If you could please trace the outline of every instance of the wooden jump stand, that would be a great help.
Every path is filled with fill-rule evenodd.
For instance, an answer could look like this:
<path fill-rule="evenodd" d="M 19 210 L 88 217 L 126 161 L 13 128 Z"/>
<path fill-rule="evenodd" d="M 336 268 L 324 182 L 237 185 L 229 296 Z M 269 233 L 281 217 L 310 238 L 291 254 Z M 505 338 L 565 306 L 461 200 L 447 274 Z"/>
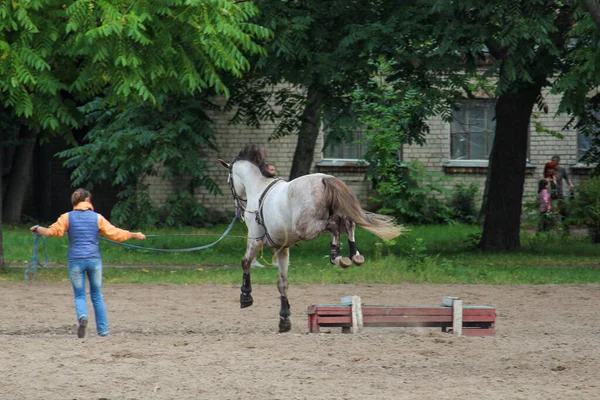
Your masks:
<path fill-rule="evenodd" d="M 461 298 L 448 296 L 442 297 L 442 306 L 385 306 L 363 305 L 359 296 L 346 296 L 341 299 L 341 304 L 324 304 L 312 305 L 308 307 L 308 328 L 310 333 L 319 333 L 320 327 L 341 327 L 343 333 L 358 333 L 364 327 L 439 327 L 444 332 L 450 332 L 458 336 L 490 336 L 495 334 L 496 311 L 494 307 L 484 306 L 463 306 Z"/>

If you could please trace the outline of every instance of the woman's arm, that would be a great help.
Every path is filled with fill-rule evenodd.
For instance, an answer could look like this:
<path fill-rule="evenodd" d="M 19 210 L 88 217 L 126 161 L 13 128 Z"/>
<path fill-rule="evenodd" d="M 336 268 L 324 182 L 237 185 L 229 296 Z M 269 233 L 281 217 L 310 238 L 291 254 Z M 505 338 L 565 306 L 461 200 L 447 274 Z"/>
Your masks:
<path fill-rule="evenodd" d="M 66 213 L 61 215 L 57 221 L 48 228 L 37 225 L 31 227 L 30 231 L 34 233 L 38 233 L 44 236 L 51 236 L 62 237 L 68 229 L 68 213 Z"/>
<path fill-rule="evenodd" d="M 118 228 L 113 225 L 105 218 L 102 215 L 98 214 L 98 227 L 101 234 L 109 239 L 121 242 L 133 238 L 139 240 L 144 240 L 145 236 L 142 232 L 131 232 Z"/>

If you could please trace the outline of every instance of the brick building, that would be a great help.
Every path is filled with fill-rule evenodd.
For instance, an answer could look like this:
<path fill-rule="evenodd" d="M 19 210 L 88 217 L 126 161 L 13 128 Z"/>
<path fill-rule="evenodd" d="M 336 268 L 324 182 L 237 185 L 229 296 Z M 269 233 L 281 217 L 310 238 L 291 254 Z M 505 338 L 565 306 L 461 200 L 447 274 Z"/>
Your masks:
<path fill-rule="evenodd" d="M 419 160 L 427 170 L 444 174 L 451 179 L 445 184 L 452 189 L 459 182 L 467 184 L 474 183 L 479 186 L 479 200 L 482 196 L 486 177 L 489 154 L 493 140 L 495 122 L 494 113 L 494 102 L 489 100 L 467 100 L 457 105 L 454 114 L 454 123 L 447 123 L 436 117 L 429 121 L 430 132 L 426 138 L 425 146 L 404 146 L 401 157 L 405 161 Z M 210 175 L 220 186 L 223 194 L 217 197 L 201 190 L 196 197 L 207 208 L 224 217 L 233 215 L 234 208 L 227 182 L 227 172 L 217 161 L 218 157 L 230 162 L 244 146 L 250 143 L 260 145 L 267 149 L 268 161 L 276 166 L 279 176 L 285 178 L 289 177 L 297 136 L 290 136 L 268 142 L 269 135 L 275 128 L 274 124 L 266 123 L 259 129 L 228 125 L 229 116 L 224 114 L 213 114 L 219 152 L 204 151 L 202 155 L 211 164 Z M 560 98 L 546 93 L 545 98 L 549 110 L 548 114 L 535 112 L 531 121 L 526 178 L 524 192 L 524 201 L 536 196 L 538 181 L 541 177 L 544 165 L 555 154 L 561 155 L 561 164 L 567 169 L 575 186 L 589 173 L 590 168 L 578 163 L 579 158 L 589 145 L 589 140 L 575 130 L 561 131 L 569 116 L 555 116 Z M 366 207 L 371 185 L 365 179 L 365 169 L 355 163 L 366 150 L 356 143 L 347 143 L 322 151 L 324 141 L 322 134 L 317 142 L 312 171 L 330 173 L 345 181 Z M 176 182 L 167 182 L 154 178 L 151 182 L 151 195 L 154 201 L 161 202 L 175 189 Z M 560 132 L 563 138 L 536 130 L 536 123 L 540 123 L 546 130 Z"/>

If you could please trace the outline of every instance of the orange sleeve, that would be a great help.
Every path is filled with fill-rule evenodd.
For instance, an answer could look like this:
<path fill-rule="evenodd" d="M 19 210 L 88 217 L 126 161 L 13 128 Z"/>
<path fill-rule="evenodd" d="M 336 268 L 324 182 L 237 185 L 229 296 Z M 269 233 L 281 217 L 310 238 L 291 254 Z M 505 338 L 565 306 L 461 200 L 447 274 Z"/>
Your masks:
<path fill-rule="evenodd" d="M 62 237 L 66 231 L 67 231 L 69 226 L 68 213 L 64 213 L 59 217 L 57 221 L 48 227 L 49 231 L 49 236 L 51 236 Z"/>
<path fill-rule="evenodd" d="M 98 214 L 98 227 L 101 234 L 109 239 L 120 242 L 127 240 L 132 238 L 132 234 L 129 231 L 118 228 L 114 226 L 105 218 L 102 215 Z"/>

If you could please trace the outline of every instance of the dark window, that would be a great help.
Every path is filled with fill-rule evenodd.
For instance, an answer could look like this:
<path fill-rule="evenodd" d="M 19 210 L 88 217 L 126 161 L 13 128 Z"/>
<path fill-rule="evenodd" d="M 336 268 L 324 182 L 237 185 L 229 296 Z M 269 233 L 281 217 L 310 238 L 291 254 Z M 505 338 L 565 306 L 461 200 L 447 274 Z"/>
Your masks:
<path fill-rule="evenodd" d="M 578 130 L 577 135 L 577 159 L 579 162 L 586 152 L 592 148 L 592 137 L 600 131 L 600 110 L 595 110 L 590 107 L 588 110 L 589 122 L 588 126 L 587 126 L 582 129 Z"/>
<path fill-rule="evenodd" d="M 591 139 L 589 136 L 585 135 L 580 132 L 578 132 L 577 139 L 577 150 L 578 152 L 577 157 L 578 162 L 583 156 L 591 147 Z"/>
<path fill-rule="evenodd" d="M 324 159 L 350 159 L 354 160 L 359 159 L 364 159 L 367 149 L 367 145 L 363 141 L 363 136 L 362 132 L 354 132 L 354 140 L 351 141 L 342 139 L 340 142 L 330 144 L 324 151 Z"/>
<path fill-rule="evenodd" d="M 453 121 L 451 125 L 451 160 L 488 160 L 494 140 L 495 124 L 495 103 L 490 101 L 475 100 L 462 103 L 455 105 L 453 112 Z"/>

